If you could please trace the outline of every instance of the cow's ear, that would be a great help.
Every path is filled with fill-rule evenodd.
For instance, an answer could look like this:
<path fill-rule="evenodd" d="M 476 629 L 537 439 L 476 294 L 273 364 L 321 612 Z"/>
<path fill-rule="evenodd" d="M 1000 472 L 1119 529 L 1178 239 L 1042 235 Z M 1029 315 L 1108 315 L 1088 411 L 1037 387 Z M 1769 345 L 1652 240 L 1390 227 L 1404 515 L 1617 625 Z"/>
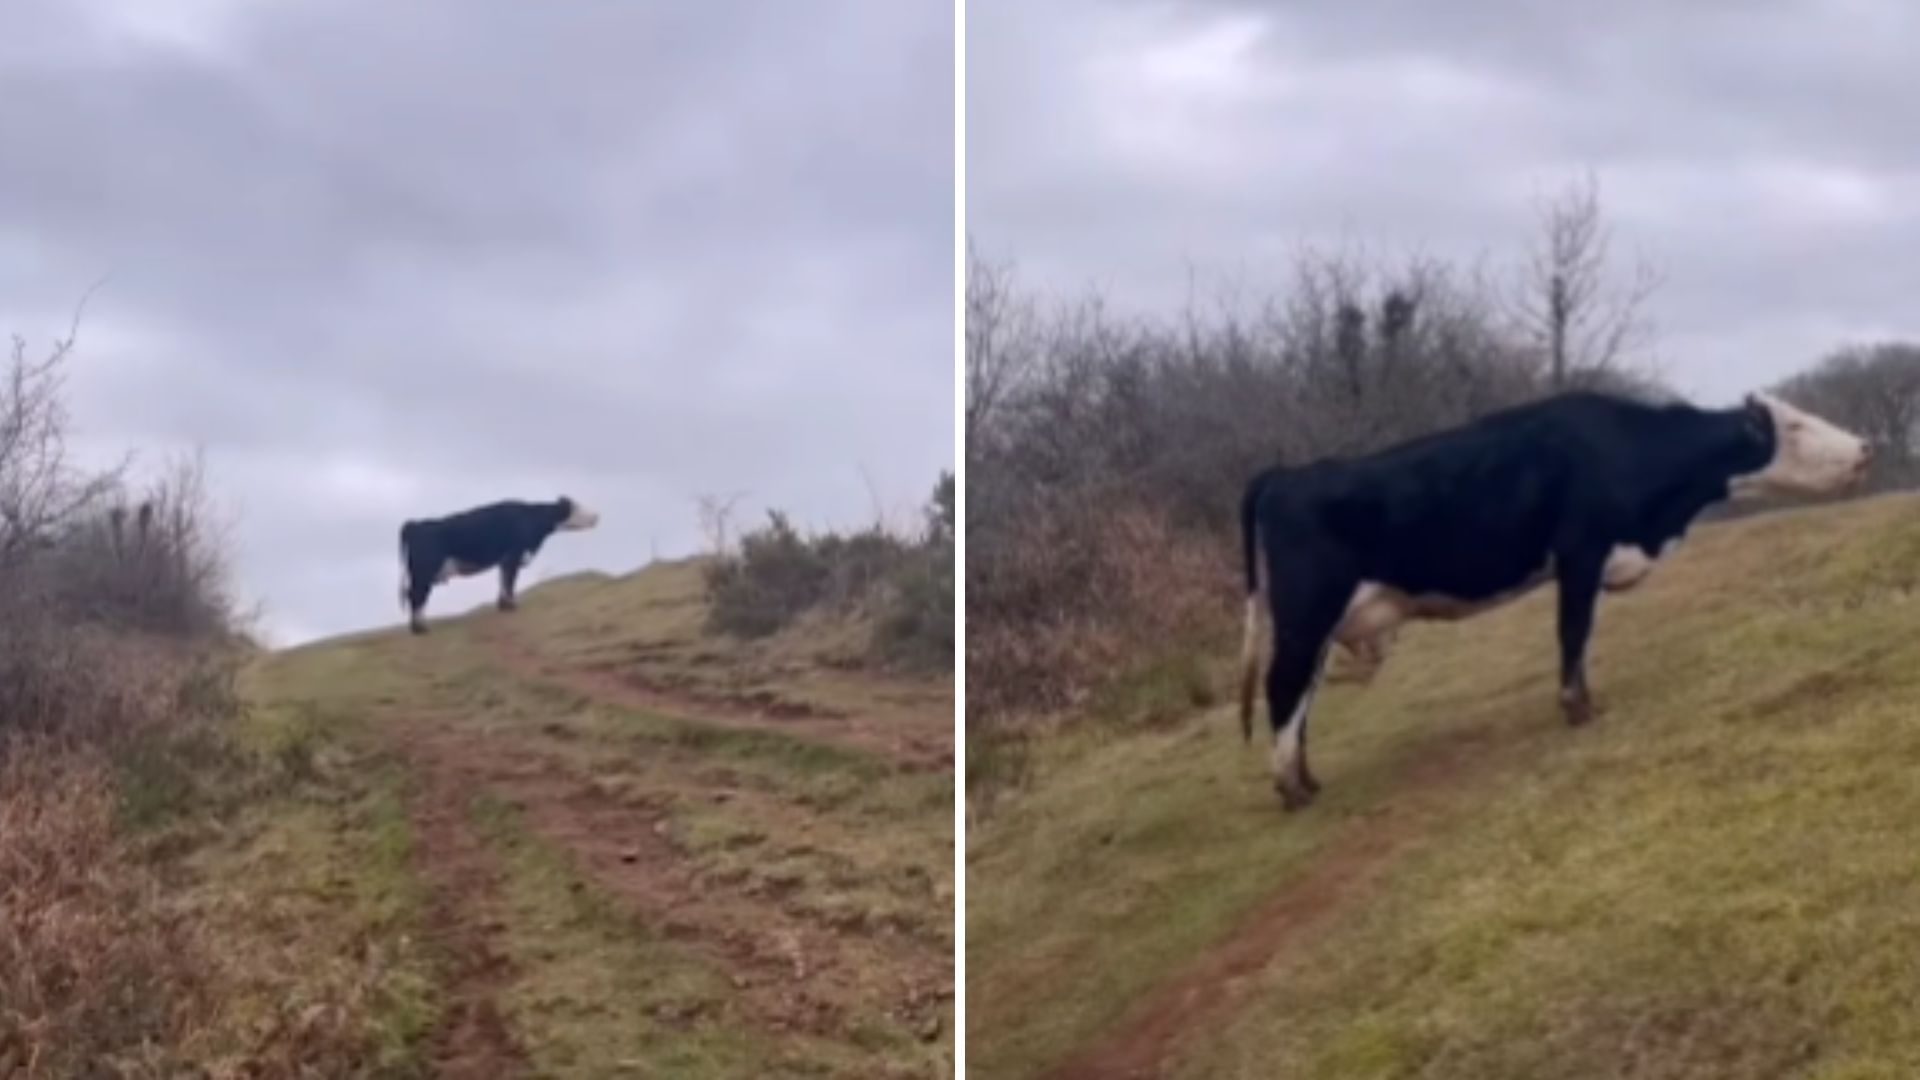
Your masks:
<path fill-rule="evenodd" d="M 1756 394 L 1749 393 L 1746 397 L 1744 405 L 1745 420 L 1749 430 L 1762 439 L 1770 438 L 1773 434 L 1773 415 L 1763 399 Z"/>

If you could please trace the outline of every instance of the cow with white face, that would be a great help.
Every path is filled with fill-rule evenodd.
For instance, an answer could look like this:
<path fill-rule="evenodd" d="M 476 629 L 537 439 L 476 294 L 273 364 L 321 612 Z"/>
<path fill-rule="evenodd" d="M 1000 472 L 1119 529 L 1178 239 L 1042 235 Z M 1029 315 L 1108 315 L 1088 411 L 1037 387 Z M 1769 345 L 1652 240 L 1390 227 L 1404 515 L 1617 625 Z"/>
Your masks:
<path fill-rule="evenodd" d="M 1754 394 L 1746 401 L 1756 429 L 1765 428 L 1771 433 L 1772 453 L 1761 469 L 1732 478 L 1731 487 L 1734 498 L 1763 493 L 1822 495 L 1841 491 L 1862 482 L 1871 459 L 1871 447 L 1865 440 L 1821 418 L 1768 394 Z"/>
<path fill-rule="evenodd" d="M 1258 669 L 1257 636 L 1262 568 L 1275 638 L 1266 683 L 1276 786 L 1288 810 L 1305 806 L 1320 788 L 1306 764 L 1306 719 L 1331 644 L 1379 666 L 1397 627 L 1411 620 L 1460 620 L 1499 606 L 1552 580 L 1557 583 L 1562 703 L 1569 724 L 1583 724 L 1593 716 L 1583 660 L 1599 594 L 1638 587 L 1676 546 L 1700 511 L 1722 500 L 1768 494 L 1821 495 L 1847 490 L 1863 481 L 1872 455 L 1865 440 L 1777 398 L 1757 393 L 1731 409 L 1706 410 L 1683 404 L 1656 405 L 1600 394 L 1575 392 L 1493 414 L 1466 425 L 1363 457 L 1268 469 L 1249 483 L 1241 507 L 1247 598 L 1241 719 L 1248 738 Z"/>
<path fill-rule="evenodd" d="M 499 609 L 507 612 L 517 608 L 515 589 L 518 572 L 529 564 L 547 538 L 557 531 L 577 531 L 595 527 L 599 515 L 564 495 L 553 502 L 501 501 L 443 518 L 405 521 L 400 531 L 400 554 L 402 566 L 401 601 L 414 634 L 427 633 L 422 611 L 433 587 L 459 576 L 471 576 L 497 567 L 500 579 Z"/>

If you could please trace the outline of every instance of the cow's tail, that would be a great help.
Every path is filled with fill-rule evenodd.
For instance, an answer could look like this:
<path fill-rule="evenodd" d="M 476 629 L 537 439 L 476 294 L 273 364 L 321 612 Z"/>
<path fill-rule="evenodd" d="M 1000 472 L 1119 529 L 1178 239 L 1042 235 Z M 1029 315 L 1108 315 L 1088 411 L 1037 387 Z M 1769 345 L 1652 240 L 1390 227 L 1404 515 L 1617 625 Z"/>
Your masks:
<path fill-rule="evenodd" d="M 1251 741 L 1255 690 L 1258 681 L 1259 595 L 1259 563 L 1260 553 L 1257 523 L 1257 507 L 1264 477 L 1257 476 L 1249 484 L 1241 502 L 1240 513 L 1241 539 L 1243 547 L 1245 580 L 1245 599 L 1241 656 L 1242 671 L 1240 701 L 1240 720 L 1244 741 Z"/>

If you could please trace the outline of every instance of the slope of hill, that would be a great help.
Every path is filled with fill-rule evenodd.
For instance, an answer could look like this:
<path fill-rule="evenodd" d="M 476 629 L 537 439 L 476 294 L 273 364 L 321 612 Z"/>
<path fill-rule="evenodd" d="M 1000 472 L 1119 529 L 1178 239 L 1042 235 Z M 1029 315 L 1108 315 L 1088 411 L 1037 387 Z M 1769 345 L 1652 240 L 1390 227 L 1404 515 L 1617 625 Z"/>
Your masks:
<path fill-rule="evenodd" d="M 1269 787 L 1263 745 L 1243 746 L 1229 708 L 1149 731 L 1082 730 L 1042 744 L 1032 788 L 968 834 L 968 1061 L 977 1077 L 1114 1076 L 1381 1078 L 1696 1077 L 1912 1077 L 1920 1066 L 1920 768 L 1920 504 L 1908 495 L 1703 527 L 1638 593 L 1604 600 L 1589 666 L 1602 716 L 1589 729 L 1569 730 L 1557 716 L 1552 589 L 1469 624 L 1412 627 L 1371 686 L 1331 685 L 1319 695 L 1313 732 L 1316 771 L 1327 788 L 1309 812 L 1283 816 Z"/>
<path fill-rule="evenodd" d="M 426 638 L 382 631 L 265 657 L 246 678 L 252 740 L 290 761 L 299 786 L 199 860 L 204 880 L 251 899 L 235 946 L 281 954 L 278 963 L 315 1007 L 301 1022 L 362 1024 L 379 1051 L 355 1071 L 466 1076 L 944 1076 L 952 1074 L 952 685 L 886 678 L 841 661 L 830 621 L 750 646 L 703 634 L 704 600 L 698 563 L 657 564 L 627 577 L 576 575 L 524 592 L 520 612 L 438 620 Z"/>

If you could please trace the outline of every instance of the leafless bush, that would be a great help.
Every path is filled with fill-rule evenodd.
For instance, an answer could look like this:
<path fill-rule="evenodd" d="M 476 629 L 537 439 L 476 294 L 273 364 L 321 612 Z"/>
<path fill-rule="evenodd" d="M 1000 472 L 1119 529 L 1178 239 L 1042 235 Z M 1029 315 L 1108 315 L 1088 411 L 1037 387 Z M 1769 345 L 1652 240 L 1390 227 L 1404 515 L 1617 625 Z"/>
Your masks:
<path fill-rule="evenodd" d="M 195 458 L 178 464 L 135 499 L 116 489 L 72 523 L 54 544 L 45 570 L 57 584 L 63 607 L 78 619 L 178 637 L 209 640 L 227 633 L 235 622 L 226 590 L 227 567 L 225 539 L 217 529 L 205 484 L 204 462 Z"/>
<path fill-rule="evenodd" d="M 970 716 L 990 719 L 1070 707 L 1139 658 L 1202 634 L 1215 622 L 1235 591 L 1221 535 L 1176 527 L 1162 510 L 1107 501 L 1062 499 L 1037 503 L 990 545 L 968 551 L 967 697 Z"/>
<path fill-rule="evenodd" d="M 67 416 L 61 394 L 65 364 L 76 342 L 72 332 L 41 358 L 31 357 L 26 340 L 15 335 L 0 391 L 0 566 L 13 567 L 43 546 L 78 513 L 111 489 L 118 477 L 117 471 L 88 476 L 73 466 L 66 452 Z"/>
<path fill-rule="evenodd" d="M 718 558 L 724 558 L 732 554 L 733 532 L 733 516 L 740 500 L 745 497 L 745 493 L 736 492 L 725 495 L 705 494 L 696 497 L 696 507 L 699 524 L 709 553 Z"/>
<path fill-rule="evenodd" d="M 0 1076 L 171 1075 L 174 1051 L 208 1015 L 207 980 L 212 967 L 199 924 L 163 903 L 157 877 L 116 831 L 133 797 L 126 763 L 165 759 L 180 739 L 237 709 L 222 550 L 211 524 L 199 465 L 184 466 L 132 500 L 121 468 L 92 475 L 68 458 L 61 374 L 73 351 L 72 334 L 39 360 L 16 338 L 0 384 Z"/>
<path fill-rule="evenodd" d="M 750 638 L 774 634 L 811 610 L 872 611 L 876 616 L 872 651 L 880 658 L 918 667 L 942 667 L 952 662 L 954 482 L 945 474 L 937 486 L 919 535 L 901 535 L 880 522 L 859 531 L 802 533 L 783 512 L 770 511 L 767 525 L 740 536 L 737 552 L 717 556 L 706 568 L 710 626 L 719 632 Z"/>
<path fill-rule="evenodd" d="M 224 547 L 213 525 L 201 461 L 184 462 L 152 485 L 136 500 L 129 496 L 124 467 L 93 475 L 75 468 L 66 452 L 67 416 L 61 394 L 64 365 L 74 356 L 72 332 L 42 359 L 31 359 L 25 343 L 16 337 L 0 392 L 0 744 L 11 732 L 88 739 L 155 721 L 176 704 L 156 697 L 167 678 L 196 666 L 231 635 L 233 617 L 226 595 Z"/>

